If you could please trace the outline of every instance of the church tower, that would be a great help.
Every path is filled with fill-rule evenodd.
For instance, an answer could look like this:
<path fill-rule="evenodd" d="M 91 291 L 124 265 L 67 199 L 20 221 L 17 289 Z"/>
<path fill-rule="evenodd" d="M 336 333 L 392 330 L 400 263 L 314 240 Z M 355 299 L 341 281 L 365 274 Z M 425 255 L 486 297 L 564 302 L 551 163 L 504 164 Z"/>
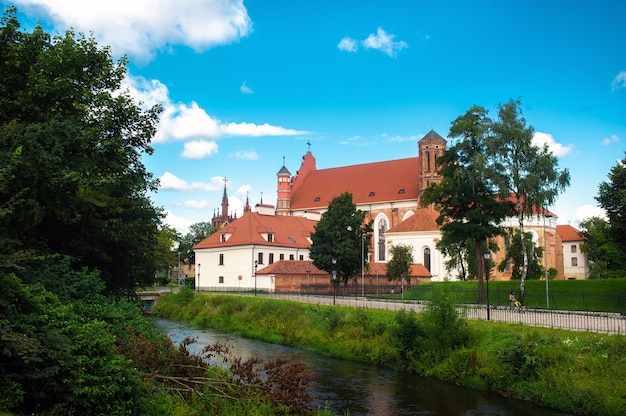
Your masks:
<path fill-rule="evenodd" d="M 229 205 L 226 184 L 228 179 L 224 178 L 224 190 L 222 200 L 221 209 L 221 213 L 214 213 L 212 220 L 212 226 L 215 228 L 220 228 L 236 219 L 236 215 L 228 215 Z"/>
<path fill-rule="evenodd" d="M 438 158 L 445 152 L 447 143 L 445 139 L 438 134 L 433 130 L 432 130 L 418 141 L 418 154 L 420 158 L 420 195 L 429 186 L 434 183 L 438 183 L 441 179 L 438 172 L 436 163 Z"/>
<path fill-rule="evenodd" d="M 276 215 L 288 216 L 291 215 L 291 174 L 285 165 L 285 159 L 283 156 L 283 165 L 277 174 L 278 185 L 277 186 L 277 202 Z"/>

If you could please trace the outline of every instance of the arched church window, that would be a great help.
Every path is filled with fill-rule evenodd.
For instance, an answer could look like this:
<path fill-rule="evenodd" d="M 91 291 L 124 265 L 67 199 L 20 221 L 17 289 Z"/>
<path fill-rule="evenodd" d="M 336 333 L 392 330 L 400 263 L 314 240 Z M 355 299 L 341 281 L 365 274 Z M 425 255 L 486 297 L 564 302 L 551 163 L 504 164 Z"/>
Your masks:
<path fill-rule="evenodd" d="M 378 261 L 385 261 L 385 233 L 387 229 L 387 223 L 385 219 L 381 219 L 378 225 Z"/>
<path fill-rule="evenodd" d="M 424 256 L 424 265 L 426 269 L 430 272 L 431 272 L 431 255 L 430 248 L 426 247 L 423 252 Z"/>

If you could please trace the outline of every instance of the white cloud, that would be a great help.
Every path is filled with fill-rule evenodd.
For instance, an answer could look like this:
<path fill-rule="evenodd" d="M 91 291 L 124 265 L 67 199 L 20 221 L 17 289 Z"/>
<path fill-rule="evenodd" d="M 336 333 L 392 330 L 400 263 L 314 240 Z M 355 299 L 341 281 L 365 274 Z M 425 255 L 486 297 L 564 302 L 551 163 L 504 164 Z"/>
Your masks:
<path fill-rule="evenodd" d="M 189 159 L 200 160 L 217 153 L 218 151 L 218 144 L 214 141 L 209 141 L 201 140 L 199 141 L 192 141 L 184 143 L 184 149 L 181 155 L 184 158 Z"/>
<path fill-rule="evenodd" d="M 612 135 L 608 137 L 607 137 L 602 140 L 602 145 L 605 146 L 609 146 L 610 144 L 618 142 L 620 140 L 618 136 L 616 135 Z"/>
<path fill-rule="evenodd" d="M 205 200 L 198 201 L 194 200 L 187 200 L 182 202 L 178 201 L 174 202 L 173 205 L 175 206 L 188 208 L 195 209 L 204 209 L 208 207 L 209 205 L 207 201 Z"/>
<path fill-rule="evenodd" d="M 248 150 L 246 151 L 238 151 L 233 154 L 233 155 L 236 159 L 245 160 L 258 160 L 258 154 L 253 150 Z"/>
<path fill-rule="evenodd" d="M 189 231 L 189 227 L 195 223 L 196 221 L 176 216 L 171 211 L 167 210 L 165 212 L 165 217 L 164 222 L 172 227 L 177 231 L 183 235 L 187 234 Z"/>
<path fill-rule="evenodd" d="M 190 104 L 166 104 L 157 127 L 157 132 L 153 140 L 156 143 L 171 140 L 183 140 L 205 138 L 216 138 L 220 136 L 219 120 L 215 120 L 194 102 Z"/>
<path fill-rule="evenodd" d="M 248 184 L 240 186 L 240 187 L 237 189 L 236 194 L 243 197 L 244 196 L 248 196 L 249 191 L 251 191 L 252 187 L 252 186 Z"/>
<path fill-rule="evenodd" d="M 615 78 L 612 83 L 612 90 L 616 90 L 620 88 L 625 88 L 626 86 L 626 71 L 621 71 Z"/>
<path fill-rule="evenodd" d="M 142 102 L 146 108 L 160 103 L 163 107 L 153 143 L 162 143 L 172 140 L 179 140 L 184 141 L 188 140 L 217 139 L 227 136 L 248 136 L 252 137 L 271 136 L 281 136 L 311 134 L 305 131 L 284 128 L 280 126 L 274 126 L 267 123 L 260 125 L 245 122 L 239 123 L 224 123 L 220 120 L 212 117 L 194 101 L 188 104 L 182 103 L 174 103 L 170 100 L 168 88 L 158 80 L 148 80 L 142 77 L 128 75 L 124 81 L 122 88 L 127 90 L 137 100 Z"/>
<path fill-rule="evenodd" d="M 382 28 L 379 27 L 376 34 L 370 34 L 363 42 L 363 46 L 368 49 L 373 49 L 381 51 L 391 57 L 397 56 L 397 52 L 408 47 L 407 43 L 403 41 L 394 41 L 395 35 L 386 33 Z"/>
<path fill-rule="evenodd" d="M 59 32 L 64 32 L 66 28 L 71 27 L 82 33 L 93 33 L 99 43 L 110 46 L 116 55 L 127 54 L 144 62 L 151 60 L 157 51 L 169 48 L 174 45 L 185 45 L 199 52 L 218 45 L 228 44 L 236 41 L 252 32 L 252 22 L 242 0 L 107 0 L 13 0 L 14 5 L 23 6 L 25 11 L 41 17 L 42 12 L 51 19 Z"/>
<path fill-rule="evenodd" d="M 250 136 L 254 137 L 267 136 L 280 136 L 311 134 L 309 133 L 311 132 L 288 129 L 278 126 L 273 126 L 266 123 L 261 125 L 243 122 L 244 123 L 229 123 L 220 125 L 220 132 L 225 135 L 238 136 Z"/>
<path fill-rule="evenodd" d="M 247 86 L 247 81 L 244 81 L 240 87 L 240 92 L 243 94 L 254 94 L 254 92 L 251 88 Z"/>
<path fill-rule="evenodd" d="M 547 145 L 549 149 L 554 155 L 558 157 L 562 157 L 570 154 L 573 150 L 573 145 L 565 145 L 557 143 L 551 134 L 539 132 L 535 132 L 532 139 L 532 144 L 537 147 L 541 148 L 545 145 Z"/>
<path fill-rule="evenodd" d="M 177 177 L 170 172 L 165 172 L 159 179 L 160 185 L 160 189 L 167 190 L 190 191 L 202 191 L 200 192 L 214 191 L 222 189 L 224 179 L 219 176 L 211 178 L 211 183 L 194 182 L 190 183 Z"/>
<path fill-rule="evenodd" d="M 386 33 L 382 28 L 379 28 L 375 34 L 371 34 L 365 39 L 360 42 L 364 48 L 378 50 L 391 57 L 395 57 L 400 50 L 408 48 L 408 44 L 404 41 L 394 41 L 395 35 Z M 345 37 L 340 40 L 337 46 L 339 50 L 350 52 L 357 52 L 359 41 L 349 37 Z"/>
<path fill-rule="evenodd" d="M 607 219 L 605 210 L 603 208 L 590 204 L 586 204 L 576 209 L 574 216 L 575 216 L 575 220 L 579 223 L 584 220 L 593 217 L 598 217 L 602 218 Z"/>
<path fill-rule="evenodd" d="M 358 49 L 358 41 L 354 39 L 347 37 L 343 37 L 337 46 L 339 50 L 350 52 L 356 52 Z"/>

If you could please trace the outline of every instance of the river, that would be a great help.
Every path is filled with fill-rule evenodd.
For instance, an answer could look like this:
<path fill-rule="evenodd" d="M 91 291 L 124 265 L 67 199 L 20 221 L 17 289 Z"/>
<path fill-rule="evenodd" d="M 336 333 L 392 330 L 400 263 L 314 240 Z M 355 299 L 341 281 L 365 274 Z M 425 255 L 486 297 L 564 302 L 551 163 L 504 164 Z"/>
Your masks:
<path fill-rule="evenodd" d="M 310 392 L 315 407 L 323 408 L 326 402 L 334 414 L 356 416 L 374 415 L 381 416 L 426 415 L 439 415 L 452 416 L 461 415 L 562 416 L 567 414 L 534 405 L 523 401 L 505 398 L 500 395 L 457 386 L 432 379 L 344 360 L 331 358 L 303 350 L 243 338 L 228 332 L 212 329 L 199 329 L 184 323 L 159 319 L 158 324 L 177 346 L 186 337 L 195 338 L 197 342 L 188 347 L 191 352 L 199 352 L 206 346 L 217 342 L 231 346 L 232 355 L 244 358 L 255 357 L 267 360 L 280 358 L 302 362 L 308 367 L 313 379 Z"/>

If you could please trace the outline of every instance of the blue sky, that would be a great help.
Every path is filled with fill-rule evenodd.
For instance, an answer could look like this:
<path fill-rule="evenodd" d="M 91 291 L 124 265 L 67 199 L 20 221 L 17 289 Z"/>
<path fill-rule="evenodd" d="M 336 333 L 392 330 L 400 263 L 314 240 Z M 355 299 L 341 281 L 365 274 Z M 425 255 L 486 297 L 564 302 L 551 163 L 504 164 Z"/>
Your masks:
<path fill-rule="evenodd" d="M 551 209 L 559 216 L 559 222 L 577 225 L 580 220 L 601 213 L 594 198 L 601 183 L 626 150 L 626 4 L 623 0 L 577 1 L 381 1 L 359 0 L 334 1 L 126 0 L 93 1 L 73 0 L 1 0 L 6 7 L 14 3 L 26 29 L 38 22 L 51 33 L 62 33 L 69 28 L 92 34 L 101 45 L 110 45 L 115 57 L 128 54 L 130 62 L 126 86 L 145 103 L 162 102 L 165 108 L 154 143 L 155 154 L 144 159 L 145 166 L 161 180 L 161 190 L 152 196 L 156 204 L 168 211 L 167 222 L 184 234 L 194 222 L 209 221 L 220 205 L 226 176 L 231 209 L 240 217 L 247 196 L 251 203 L 276 203 L 276 174 L 284 164 L 295 175 L 309 142 L 319 169 L 417 156 L 417 141 L 432 128 L 446 138 L 452 121 L 474 104 L 484 106 L 495 119 L 497 104 L 520 97 L 525 119 L 535 130 L 537 143 L 547 143 L 559 159 L 559 167 L 570 169 L 571 185 Z"/>

